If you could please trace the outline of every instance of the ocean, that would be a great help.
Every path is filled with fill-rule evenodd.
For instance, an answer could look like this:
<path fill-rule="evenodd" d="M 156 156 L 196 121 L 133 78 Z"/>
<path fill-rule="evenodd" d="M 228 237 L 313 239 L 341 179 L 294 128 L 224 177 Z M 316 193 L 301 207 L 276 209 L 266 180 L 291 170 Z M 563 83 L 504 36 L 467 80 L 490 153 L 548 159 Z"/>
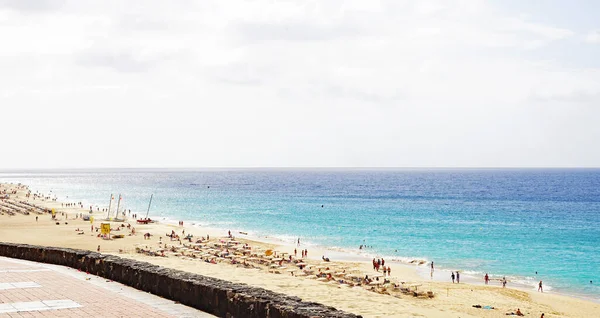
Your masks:
<path fill-rule="evenodd" d="M 353 254 L 407 262 L 413 259 L 435 261 L 436 267 L 461 271 L 465 274 L 481 278 L 487 272 L 493 277 L 503 277 L 533 289 L 539 280 L 544 280 L 545 289 L 600 301 L 600 170 L 592 169 L 391 169 L 352 170 L 334 169 L 212 169 L 208 170 L 121 170 L 0 172 L 0 182 L 24 183 L 33 190 L 56 195 L 60 201 L 83 201 L 87 205 L 108 207 L 111 194 L 123 196 L 123 207 L 144 216 L 150 196 L 154 195 L 150 212 L 150 218 L 172 221 L 182 220 L 188 225 L 233 230 L 292 243 L 299 237 L 303 244 L 325 246 Z M 368 245 L 367 249 L 359 250 L 359 245 Z"/>

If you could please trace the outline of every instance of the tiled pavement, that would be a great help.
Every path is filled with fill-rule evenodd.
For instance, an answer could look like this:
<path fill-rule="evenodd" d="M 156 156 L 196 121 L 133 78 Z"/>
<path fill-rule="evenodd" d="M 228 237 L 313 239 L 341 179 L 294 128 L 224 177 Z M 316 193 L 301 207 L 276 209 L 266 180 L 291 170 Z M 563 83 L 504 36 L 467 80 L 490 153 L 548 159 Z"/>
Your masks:
<path fill-rule="evenodd" d="M 161 317 L 214 317 L 214 316 L 154 295 L 114 282 L 70 268 L 15 259 L 0 257 L 0 318 L 9 317 L 140 317 L 148 318 Z"/>

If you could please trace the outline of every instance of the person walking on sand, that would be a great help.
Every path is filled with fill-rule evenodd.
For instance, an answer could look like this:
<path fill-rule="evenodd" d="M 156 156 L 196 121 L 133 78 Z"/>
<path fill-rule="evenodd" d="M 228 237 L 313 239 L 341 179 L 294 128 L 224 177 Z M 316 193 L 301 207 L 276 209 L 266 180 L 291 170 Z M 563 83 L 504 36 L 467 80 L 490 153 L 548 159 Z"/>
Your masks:
<path fill-rule="evenodd" d="M 543 293 L 543 285 L 541 279 L 538 286 L 538 291 Z"/>
<path fill-rule="evenodd" d="M 297 246 L 300 246 L 300 238 L 298 238 L 297 242 Z"/>
<path fill-rule="evenodd" d="M 454 272 L 451 272 L 451 275 L 452 283 L 455 283 L 455 276 Z"/>
<path fill-rule="evenodd" d="M 456 283 L 459 284 L 460 282 L 460 276 L 459 271 L 456 271 Z"/>
<path fill-rule="evenodd" d="M 434 262 L 432 261 L 430 265 L 431 270 L 430 273 L 430 277 L 433 278 L 434 268 Z"/>
<path fill-rule="evenodd" d="M 294 249 L 294 256 L 297 257 L 297 249 Z"/>
<path fill-rule="evenodd" d="M 485 284 L 487 285 L 489 282 L 489 277 L 487 272 L 484 277 Z"/>

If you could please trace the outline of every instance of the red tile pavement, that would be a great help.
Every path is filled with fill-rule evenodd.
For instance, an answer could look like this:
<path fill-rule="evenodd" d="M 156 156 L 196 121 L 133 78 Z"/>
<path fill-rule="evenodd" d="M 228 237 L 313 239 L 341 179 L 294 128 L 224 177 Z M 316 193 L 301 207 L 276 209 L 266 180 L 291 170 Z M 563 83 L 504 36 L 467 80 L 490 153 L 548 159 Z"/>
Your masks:
<path fill-rule="evenodd" d="M 75 308 L 49 310 L 0 313 L 0 317 L 135 317 L 214 317 L 205 313 L 131 288 L 99 277 L 82 273 L 76 270 L 64 267 L 13 260 L 2 258 L 0 262 L 0 283 L 34 282 L 42 286 L 35 288 L 19 288 L 0 290 L 0 306 L 3 304 L 49 300 L 72 300 L 82 307 Z M 140 296 L 145 301 L 140 301 Z"/>

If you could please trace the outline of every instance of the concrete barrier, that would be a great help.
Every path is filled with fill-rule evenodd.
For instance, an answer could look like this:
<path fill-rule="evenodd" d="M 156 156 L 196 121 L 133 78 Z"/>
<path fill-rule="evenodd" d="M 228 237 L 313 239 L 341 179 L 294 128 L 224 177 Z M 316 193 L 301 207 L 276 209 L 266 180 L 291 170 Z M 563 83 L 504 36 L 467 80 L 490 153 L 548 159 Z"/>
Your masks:
<path fill-rule="evenodd" d="M 301 318 L 318 317 L 355 318 L 362 317 L 344 312 L 318 303 L 304 302 L 300 298 L 277 293 L 264 289 L 195 274 L 111 255 L 105 255 L 90 251 L 64 248 L 46 247 L 23 244 L 5 243 L 0 243 L 0 256 L 66 266 L 121 283 L 143 291 L 148 292 L 221 317 L 233 318 L 238 317 Z"/>

